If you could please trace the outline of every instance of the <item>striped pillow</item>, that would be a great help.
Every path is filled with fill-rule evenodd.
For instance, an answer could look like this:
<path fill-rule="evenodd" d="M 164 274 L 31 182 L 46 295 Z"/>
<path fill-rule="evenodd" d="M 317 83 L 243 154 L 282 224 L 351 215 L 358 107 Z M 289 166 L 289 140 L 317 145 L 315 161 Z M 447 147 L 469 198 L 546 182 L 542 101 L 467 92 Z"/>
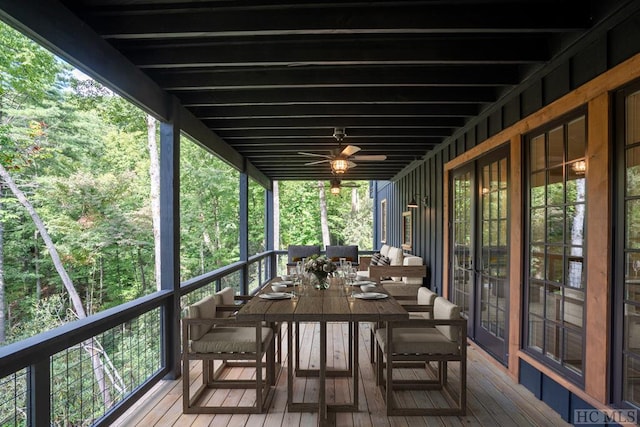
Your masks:
<path fill-rule="evenodd" d="M 382 255 L 381 254 L 380 260 L 379 260 L 377 265 L 390 265 L 391 263 L 391 261 L 389 257 Z"/>
<path fill-rule="evenodd" d="M 374 253 L 372 256 L 370 263 L 370 265 L 379 265 L 379 261 L 382 255 L 379 253 Z"/>

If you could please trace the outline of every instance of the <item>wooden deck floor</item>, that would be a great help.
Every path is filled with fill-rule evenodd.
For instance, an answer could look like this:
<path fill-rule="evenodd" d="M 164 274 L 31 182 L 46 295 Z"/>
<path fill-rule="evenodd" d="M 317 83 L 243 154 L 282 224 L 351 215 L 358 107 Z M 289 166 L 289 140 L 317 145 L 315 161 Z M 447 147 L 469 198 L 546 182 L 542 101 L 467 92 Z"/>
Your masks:
<path fill-rule="evenodd" d="M 468 405 L 467 416 L 425 417 L 386 416 L 383 398 L 375 383 L 374 372 L 369 361 L 369 324 L 360 324 L 359 359 L 359 412 L 336 414 L 336 426 L 519 426 L 568 426 L 557 413 L 536 398 L 522 386 L 515 383 L 506 375 L 486 360 L 470 346 L 468 353 Z M 157 385 L 139 402 L 122 416 L 114 425 L 126 427 L 135 426 L 149 427 L 154 426 L 298 426 L 305 427 L 317 424 L 317 415 L 310 413 L 289 413 L 286 409 L 286 365 L 279 378 L 275 395 L 268 413 L 264 414 L 241 415 L 235 414 L 204 415 L 182 414 L 182 380 L 164 381 Z M 328 364 L 338 368 L 346 366 L 346 348 L 348 334 L 346 324 L 328 324 Z M 301 335 L 303 344 L 301 360 L 309 360 L 309 365 L 317 367 L 319 358 L 317 325 L 303 324 Z M 347 402 L 351 395 L 351 382 L 347 379 L 327 379 L 327 401 L 339 403 Z M 294 386 L 294 399 L 312 400 L 317 397 L 318 379 L 296 379 Z M 440 398 L 437 391 L 408 391 L 400 397 L 404 404 L 420 405 Z M 241 390 L 218 390 L 210 399 L 222 399 L 227 404 L 253 398 L 254 392 Z M 251 375 L 248 369 L 234 368 L 234 375 Z M 197 376 L 200 371 L 198 364 L 190 381 L 200 381 Z M 399 375 L 417 375 L 411 370 L 401 370 Z M 283 334 L 283 353 L 286 354 L 286 334 Z M 451 370 L 452 380 L 456 380 L 457 370 Z"/>

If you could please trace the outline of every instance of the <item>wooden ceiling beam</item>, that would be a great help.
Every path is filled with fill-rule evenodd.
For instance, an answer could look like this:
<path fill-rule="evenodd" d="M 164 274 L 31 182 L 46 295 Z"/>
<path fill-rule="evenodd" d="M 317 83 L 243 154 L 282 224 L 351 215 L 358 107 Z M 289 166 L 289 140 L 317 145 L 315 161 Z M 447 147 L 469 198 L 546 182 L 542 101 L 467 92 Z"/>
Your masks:
<path fill-rule="evenodd" d="M 408 37 L 386 38 L 378 37 L 358 38 L 326 37 L 310 39 L 305 38 L 283 41 L 253 39 L 249 41 L 223 40 L 212 41 L 207 39 L 181 43 L 175 41 L 115 43 L 116 47 L 141 68 L 231 67 L 237 67 L 239 72 L 243 67 L 270 66 L 312 66 L 325 65 L 330 66 L 377 65 L 425 65 L 486 64 L 520 64 L 544 62 L 550 59 L 550 50 L 547 38 L 537 35 L 512 35 L 505 37 L 496 36 L 452 37 L 435 36 L 427 37 Z"/>
<path fill-rule="evenodd" d="M 217 69 L 173 69 L 160 71 L 151 69 L 148 74 L 162 87 L 167 90 L 196 90 L 240 88 L 266 88 L 271 87 L 286 88 L 302 86 L 340 87 L 360 86 L 364 87 L 389 86 L 490 86 L 515 85 L 520 80 L 517 66 L 511 64 L 493 65 L 412 66 L 353 66 L 337 67 L 333 66 L 296 68 L 289 67 L 255 68 L 238 70 L 237 68 Z"/>
<path fill-rule="evenodd" d="M 302 129 L 280 128 L 258 129 L 241 129 L 237 130 L 229 129 L 216 131 L 221 137 L 227 140 L 233 140 L 233 144 L 264 144 L 271 140 L 283 139 L 290 143 L 337 144 L 333 136 L 333 126 L 323 128 L 308 128 Z M 370 127 L 346 127 L 346 137 L 345 142 L 367 141 L 369 143 L 380 143 L 380 140 L 403 139 L 426 136 L 435 137 L 449 136 L 454 128 L 442 127 L 429 127 L 423 128 L 415 127 L 407 128 L 372 126 Z"/>
<path fill-rule="evenodd" d="M 586 30 L 590 24 L 588 10 L 575 1 L 565 1 L 550 3 L 528 1 L 513 3 L 422 3 L 414 4 L 403 2 L 399 5 L 379 3 L 372 8 L 370 2 L 285 4 L 271 7 L 235 7 L 203 5 L 196 3 L 192 5 L 171 5 L 146 8 L 142 5 L 127 9 L 124 4 L 120 8 L 84 10 L 84 16 L 104 38 L 139 39 L 165 37 L 210 37 L 233 36 L 331 34 L 337 33 L 352 34 L 393 33 L 441 33 L 551 32 Z"/>
<path fill-rule="evenodd" d="M 374 90 L 356 87 L 333 90 L 324 88 L 292 89 L 228 90 L 193 92 L 176 92 L 175 94 L 184 106 L 190 107 L 216 105 L 279 104 L 285 103 L 312 104 L 324 103 L 332 105 L 336 103 L 346 103 L 353 104 L 354 100 L 361 103 L 398 103 L 402 104 L 417 103 L 479 103 L 496 101 L 497 93 L 493 88 L 480 87 L 460 88 L 443 88 L 439 87 L 419 88 L 394 88 Z"/>
<path fill-rule="evenodd" d="M 464 118 L 448 117 L 441 118 L 387 117 L 349 117 L 321 118 L 315 117 L 309 118 L 304 117 L 300 118 L 278 118 L 204 119 L 203 123 L 216 131 L 249 129 L 296 128 L 304 128 L 359 127 L 375 127 L 379 128 L 390 127 L 401 127 L 424 128 L 435 127 L 440 128 L 444 127 L 455 128 L 463 126 L 465 122 Z"/>
<path fill-rule="evenodd" d="M 378 102 L 380 103 L 359 104 L 355 103 L 317 104 L 287 104 L 237 105 L 190 107 L 190 111 L 196 116 L 205 119 L 232 117 L 242 118 L 257 117 L 304 117 L 379 116 L 393 117 L 397 116 L 418 117 L 475 117 L 479 112 L 478 106 L 472 103 L 444 104 L 431 103 L 427 104 L 413 103 L 407 104 Z"/>

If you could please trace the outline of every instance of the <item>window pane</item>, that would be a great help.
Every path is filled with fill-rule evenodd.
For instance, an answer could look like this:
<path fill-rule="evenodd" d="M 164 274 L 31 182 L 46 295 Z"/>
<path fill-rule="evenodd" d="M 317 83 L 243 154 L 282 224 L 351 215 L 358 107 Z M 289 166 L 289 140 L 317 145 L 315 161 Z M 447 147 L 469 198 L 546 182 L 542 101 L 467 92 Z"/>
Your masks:
<path fill-rule="evenodd" d="M 559 320 L 560 313 L 561 299 L 561 288 L 558 286 L 546 284 L 545 300 L 546 310 L 545 318 L 547 319 L 556 321 Z"/>
<path fill-rule="evenodd" d="M 546 209 L 544 208 L 531 209 L 531 243 L 541 243 L 545 241 L 546 231 L 546 214 L 545 216 Z"/>
<path fill-rule="evenodd" d="M 566 170 L 567 174 L 566 193 L 566 203 L 584 202 L 586 189 L 584 172 L 579 172 L 579 165 L 584 163 L 581 161 L 568 165 Z"/>
<path fill-rule="evenodd" d="M 529 312 L 538 316 L 544 316 L 543 306 L 544 296 L 544 285 L 536 282 L 531 282 L 529 289 Z"/>
<path fill-rule="evenodd" d="M 541 353 L 543 346 L 543 323 L 542 319 L 535 316 L 530 316 L 529 323 L 529 329 L 528 344 L 530 349 Z"/>
<path fill-rule="evenodd" d="M 640 302 L 640 253 L 634 252 L 626 253 L 625 272 L 625 299 L 636 302 Z"/>
<path fill-rule="evenodd" d="M 545 329 L 545 355 L 551 359 L 560 362 L 560 342 L 562 331 L 559 326 L 551 323 L 547 323 Z"/>
<path fill-rule="evenodd" d="M 583 317 L 584 293 L 579 290 L 564 288 L 564 321 L 580 328 L 583 324 Z"/>
<path fill-rule="evenodd" d="M 543 206 L 546 202 L 545 201 L 545 180 L 546 176 L 545 172 L 541 172 L 532 175 L 530 183 L 531 187 L 530 191 L 531 193 L 531 207 L 539 206 Z"/>
<path fill-rule="evenodd" d="M 636 196 L 640 195 L 640 147 L 634 147 L 626 150 L 626 191 L 628 197 Z"/>
<path fill-rule="evenodd" d="M 564 271 L 563 248 L 560 246 L 547 246 L 547 279 L 554 282 L 558 283 L 562 283 L 564 276 Z"/>
<path fill-rule="evenodd" d="M 636 380 L 640 377 L 640 360 L 625 355 L 624 371 L 623 394 L 623 399 L 628 401 L 635 402 L 640 401 L 640 382 Z"/>
<path fill-rule="evenodd" d="M 564 365 L 570 369 L 577 373 L 581 373 L 583 369 L 583 348 L 582 335 L 569 330 L 565 330 L 564 351 Z"/>
<path fill-rule="evenodd" d="M 564 191 L 565 191 L 563 179 L 563 167 L 559 167 L 549 170 L 548 175 L 547 198 L 547 204 L 552 205 L 559 205 L 564 203 Z"/>
<path fill-rule="evenodd" d="M 632 144 L 640 142 L 640 92 L 637 92 L 627 97 L 626 102 L 626 144 Z"/>
<path fill-rule="evenodd" d="M 547 220 L 546 224 L 547 232 L 547 243 L 564 243 L 564 209 L 561 207 L 551 207 L 547 209 Z"/>
<path fill-rule="evenodd" d="M 531 170 L 534 171 L 544 169 L 546 165 L 545 160 L 545 140 L 544 135 L 541 135 L 531 139 L 530 145 L 531 149 L 531 155 L 530 159 L 531 165 Z"/>
<path fill-rule="evenodd" d="M 627 202 L 625 219 L 626 223 L 626 247 L 629 249 L 636 249 L 640 248 L 640 200 L 631 200 Z"/>
<path fill-rule="evenodd" d="M 545 265 L 545 258 L 544 251 L 543 247 L 539 246 L 531 246 L 530 259 L 530 276 L 531 278 L 543 280 L 544 279 Z"/>
<path fill-rule="evenodd" d="M 565 278 L 565 282 L 569 287 L 581 289 L 584 288 L 584 261 L 582 253 L 582 247 L 580 246 L 566 248 L 565 258 L 567 259 L 567 277 Z"/>
<path fill-rule="evenodd" d="M 548 156 L 547 161 L 548 166 L 551 167 L 562 164 L 564 160 L 564 126 L 559 126 L 561 127 L 556 128 L 549 132 Z"/>
<path fill-rule="evenodd" d="M 569 123 L 567 127 L 567 161 L 571 161 L 580 158 L 584 157 L 585 153 L 586 139 L 586 121 L 584 116 L 583 116 Z"/>
<path fill-rule="evenodd" d="M 585 207 L 584 203 L 573 206 L 567 206 L 566 211 L 566 236 L 565 243 L 569 245 L 578 246 L 582 246 L 584 242 Z"/>

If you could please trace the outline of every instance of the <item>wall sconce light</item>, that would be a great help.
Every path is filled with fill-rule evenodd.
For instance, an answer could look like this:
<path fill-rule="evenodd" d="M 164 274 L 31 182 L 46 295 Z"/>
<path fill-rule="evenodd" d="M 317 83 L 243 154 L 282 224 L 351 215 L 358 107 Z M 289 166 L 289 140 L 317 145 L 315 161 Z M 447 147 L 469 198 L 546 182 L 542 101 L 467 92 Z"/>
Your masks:
<path fill-rule="evenodd" d="M 415 195 L 407 205 L 408 208 L 415 209 L 419 207 L 421 205 L 424 207 L 429 207 L 429 196 L 422 197 L 420 200 L 419 195 Z"/>

